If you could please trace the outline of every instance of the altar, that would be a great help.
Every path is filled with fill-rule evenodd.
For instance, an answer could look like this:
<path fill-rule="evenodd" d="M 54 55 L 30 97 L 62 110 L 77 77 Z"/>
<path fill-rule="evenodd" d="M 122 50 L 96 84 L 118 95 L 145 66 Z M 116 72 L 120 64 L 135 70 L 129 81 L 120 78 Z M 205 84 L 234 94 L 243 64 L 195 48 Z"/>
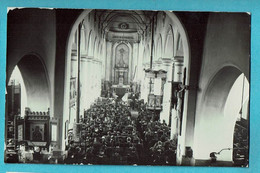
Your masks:
<path fill-rule="evenodd" d="M 114 76 L 112 88 L 113 93 L 117 95 L 117 99 L 122 99 L 122 98 L 126 93 L 130 91 L 129 78 L 129 49 L 124 43 L 120 44 L 116 47 L 116 52 L 114 68 L 113 67 L 114 72 Z"/>
<path fill-rule="evenodd" d="M 112 89 L 114 93 L 118 96 L 118 99 L 122 99 L 122 98 L 125 94 L 126 93 L 130 91 L 130 85 L 112 85 Z"/>

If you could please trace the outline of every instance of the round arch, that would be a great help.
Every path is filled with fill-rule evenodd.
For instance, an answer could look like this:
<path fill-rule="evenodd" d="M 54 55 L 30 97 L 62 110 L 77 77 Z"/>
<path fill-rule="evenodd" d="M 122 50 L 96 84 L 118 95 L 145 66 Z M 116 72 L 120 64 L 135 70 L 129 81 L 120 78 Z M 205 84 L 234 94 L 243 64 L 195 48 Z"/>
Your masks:
<path fill-rule="evenodd" d="M 190 45 L 188 37 L 186 30 L 184 26 L 178 17 L 174 13 L 169 11 L 165 11 L 166 15 L 169 17 L 172 22 L 172 28 L 174 28 L 173 32 L 179 34 L 182 39 L 183 49 L 183 69 L 186 69 L 186 80 L 184 81 L 186 85 L 189 85 L 190 81 Z M 181 134 L 185 134 L 185 135 L 179 135 L 178 138 L 178 147 L 176 157 L 178 166 L 180 164 L 181 164 L 183 154 L 184 156 L 185 154 L 186 138 L 186 130 L 189 126 L 188 124 L 187 126 L 188 113 L 188 109 L 189 105 L 188 104 L 189 94 L 189 90 L 186 90 L 183 105 L 183 109 Z M 176 37 L 174 37 L 174 44 L 176 40 Z M 174 51 L 174 57 L 175 55 L 176 51 L 175 53 Z M 174 45 L 172 46 L 177 46 L 175 45 Z"/>
<path fill-rule="evenodd" d="M 155 61 L 161 58 L 162 58 L 162 37 L 160 33 L 159 36 L 157 40 L 157 45 L 155 51 L 156 49 Z"/>
<path fill-rule="evenodd" d="M 71 58 L 71 54 L 72 52 L 71 47 L 72 49 L 74 35 L 77 30 L 79 25 L 84 19 L 92 10 L 84 10 L 78 17 L 76 21 L 73 23 L 70 31 L 68 35 L 68 39 L 66 47 L 65 63 L 65 67 L 64 86 L 64 92 L 63 111 L 63 115 L 68 116 L 69 116 L 69 106 L 70 88 L 70 76 Z M 59 127 L 63 130 L 59 132 L 62 133 L 62 139 L 61 143 L 62 145 L 62 149 L 65 149 L 64 136 L 65 127 L 64 125 L 66 120 L 67 119 L 63 117 L 62 120 L 61 127 Z M 92 36 L 91 38 L 92 29 L 89 33 L 89 35 L 87 45 L 88 51 L 89 49 L 89 48 Z M 86 53 L 89 55 L 89 52 Z"/>
<path fill-rule="evenodd" d="M 97 36 L 96 35 L 94 39 L 93 46 L 94 46 L 92 52 L 93 50 L 93 57 L 96 58 L 98 58 L 95 56 L 97 56 L 98 42 Z M 91 51 L 90 49 L 89 51 Z"/>
<path fill-rule="evenodd" d="M 169 18 L 173 21 L 173 25 L 172 26 L 173 28 L 177 28 L 179 34 L 182 39 L 183 49 L 184 63 L 184 67 L 186 67 L 187 71 L 186 83 L 188 84 L 189 83 L 190 65 L 190 48 L 189 41 L 186 30 L 185 29 L 183 25 L 177 16 L 173 13 L 169 11 L 165 11 L 165 12 Z"/>
<path fill-rule="evenodd" d="M 65 81 L 64 98 L 64 102 L 63 107 L 64 105 L 63 111 L 64 109 L 64 115 L 68 115 L 69 113 L 69 85 L 70 77 L 69 73 L 70 61 L 71 51 L 72 39 L 71 37 L 72 33 L 75 33 L 78 27 L 78 26 L 83 20 L 91 11 L 92 10 L 85 10 L 80 14 L 78 18 L 72 26 L 72 28 L 68 38 L 66 54 L 65 61 Z M 178 31 L 182 38 L 184 51 L 184 68 L 186 68 L 186 84 L 189 85 L 189 81 L 190 67 L 189 69 L 190 63 L 190 48 L 187 35 L 183 25 L 182 24 L 178 17 L 173 13 L 169 11 L 165 11 L 166 14 L 172 22 L 173 23 L 173 27 L 178 29 Z M 185 95 L 184 112 L 184 119 L 183 124 L 185 124 L 185 117 L 187 116 L 188 98 L 189 92 L 187 91 Z M 149 55 L 143 58 L 149 60 L 150 54 L 149 48 L 149 44 L 148 44 L 144 47 L 147 47 L 147 52 L 146 50 L 145 54 Z M 87 45 L 88 49 L 89 49 L 93 40 L 89 40 Z M 93 34 L 86 39 L 92 39 Z M 130 46 L 131 55 L 132 57 L 132 47 Z M 184 148 L 184 143 L 183 141 L 181 146 Z M 90 52 L 88 50 L 88 55 L 91 56 Z M 62 147 L 64 147 L 64 143 L 62 143 Z M 182 149 L 182 155 L 184 150 L 185 149 Z M 115 48 L 116 47 L 113 47 L 113 52 Z M 63 127 L 63 133 L 64 131 L 64 125 Z M 63 135 L 62 139 L 63 137 L 64 139 L 64 133 Z M 143 61 L 146 62 L 150 62 L 148 61 Z M 182 129 L 186 129 L 186 126 L 185 128 Z M 132 64 L 131 61 L 130 64 Z M 131 72 L 128 73 L 131 74 Z M 63 120 L 65 120 L 64 117 Z M 185 132 L 182 133 L 185 134 Z M 65 123 L 64 121 L 63 124 Z"/>
<path fill-rule="evenodd" d="M 210 81 L 207 87 L 206 91 L 204 95 L 205 105 L 205 107 L 214 107 L 214 110 L 217 111 L 218 115 L 220 113 L 222 114 L 224 110 L 223 110 L 225 103 L 226 100 L 228 96 L 228 94 L 233 84 L 239 75 L 242 73 L 237 67 L 233 66 L 224 66 L 216 72 L 216 73 Z"/>
<path fill-rule="evenodd" d="M 95 58 L 99 59 L 100 60 L 101 59 L 100 56 L 101 42 L 99 38 L 96 42 L 95 51 Z"/>
<path fill-rule="evenodd" d="M 230 65 L 226 65 L 217 71 L 206 87 L 207 88 L 203 96 L 204 100 L 204 104 L 201 112 L 200 121 L 197 121 L 196 128 L 194 154 L 195 160 L 196 158 L 208 160 L 211 152 L 218 152 L 224 149 L 233 147 L 233 132 L 234 122 L 229 116 L 225 116 L 224 111 L 225 105 L 230 91 L 236 80 L 243 72 L 238 68 L 234 66 Z M 225 150 L 218 156 L 218 160 L 228 161 L 232 161 L 232 150 Z"/>
<path fill-rule="evenodd" d="M 17 66 L 20 72 L 23 79 L 24 84 L 26 92 L 27 101 L 27 105 L 25 105 L 25 107 L 29 107 L 32 111 L 40 111 L 47 112 L 51 105 L 51 94 L 49 84 L 49 79 L 47 74 L 45 65 L 44 64 L 38 56 L 34 54 L 27 54 L 21 58 L 17 64 Z M 10 78 L 10 75 L 7 79 L 8 82 Z M 20 110 L 23 111 L 25 110 Z"/>
<path fill-rule="evenodd" d="M 145 47 L 144 52 L 143 63 L 145 64 L 149 63 L 150 59 L 150 53 L 151 53 L 149 44 L 148 43 Z"/>
<path fill-rule="evenodd" d="M 173 58 L 174 54 L 173 56 L 174 52 L 174 35 L 172 27 L 172 25 L 170 25 L 168 30 L 167 33 L 165 41 L 164 52 L 164 57 L 169 58 Z"/>
<path fill-rule="evenodd" d="M 87 39 L 88 39 L 87 50 L 89 51 L 87 52 L 88 56 L 94 56 L 94 44 L 93 40 L 92 36 L 93 38 L 92 29 L 89 33 L 89 35 Z"/>
<path fill-rule="evenodd" d="M 84 53 L 86 53 L 87 49 L 86 42 L 87 37 L 86 39 L 86 28 L 84 24 L 83 22 L 81 30 L 81 34 L 82 44 L 80 45 L 81 47 L 81 51 Z"/>

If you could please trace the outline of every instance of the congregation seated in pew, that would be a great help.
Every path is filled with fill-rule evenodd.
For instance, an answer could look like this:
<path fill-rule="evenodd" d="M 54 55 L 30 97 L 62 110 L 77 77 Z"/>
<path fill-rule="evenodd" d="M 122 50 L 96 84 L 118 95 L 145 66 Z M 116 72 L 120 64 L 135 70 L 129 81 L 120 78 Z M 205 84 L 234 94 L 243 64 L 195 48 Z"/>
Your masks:
<path fill-rule="evenodd" d="M 123 164 L 152 165 L 156 164 L 165 165 L 175 165 L 176 141 L 170 139 L 170 129 L 165 122 L 161 123 L 160 121 L 155 120 L 153 113 L 146 109 L 146 105 L 140 102 L 138 109 L 138 117 L 133 117 L 131 114 L 131 109 L 128 105 L 121 101 L 114 101 L 107 99 L 98 102 L 92 105 L 90 109 L 86 110 L 83 117 L 81 117 L 80 122 L 82 126 L 80 136 L 80 142 L 76 142 L 72 140 L 69 141 L 69 145 L 67 147 L 68 154 L 65 163 L 70 164 Z"/>

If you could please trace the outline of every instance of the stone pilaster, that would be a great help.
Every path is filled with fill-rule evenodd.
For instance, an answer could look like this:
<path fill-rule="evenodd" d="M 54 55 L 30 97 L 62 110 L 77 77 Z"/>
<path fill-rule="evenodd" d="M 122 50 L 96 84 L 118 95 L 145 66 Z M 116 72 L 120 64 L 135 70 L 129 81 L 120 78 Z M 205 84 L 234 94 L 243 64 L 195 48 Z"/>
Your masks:
<path fill-rule="evenodd" d="M 141 83 L 141 94 L 140 98 L 144 100 L 145 104 L 148 100 L 149 88 L 149 82 L 150 82 L 148 78 L 145 77 L 145 73 L 144 69 L 148 69 L 149 67 L 149 63 L 145 63 L 147 64 L 144 64 L 143 68 L 143 72 L 144 76 L 143 74 L 144 77 L 142 82 Z"/>

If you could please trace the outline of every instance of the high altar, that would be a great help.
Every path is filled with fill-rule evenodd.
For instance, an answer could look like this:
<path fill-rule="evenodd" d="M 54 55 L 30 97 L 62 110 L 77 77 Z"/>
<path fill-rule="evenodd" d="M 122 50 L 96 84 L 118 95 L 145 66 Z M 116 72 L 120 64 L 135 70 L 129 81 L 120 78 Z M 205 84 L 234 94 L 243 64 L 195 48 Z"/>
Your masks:
<path fill-rule="evenodd" d="M 114 81 L 112 87 L 112 88 L 115 93 L 119 98 L 119 99 L 123 97 L 125 93 L 129 91 L 130 87 L 129 82 L 129 48 L 124 44 L 119 44 L 116 49 L 116 53 L 114 69 Z"/>

